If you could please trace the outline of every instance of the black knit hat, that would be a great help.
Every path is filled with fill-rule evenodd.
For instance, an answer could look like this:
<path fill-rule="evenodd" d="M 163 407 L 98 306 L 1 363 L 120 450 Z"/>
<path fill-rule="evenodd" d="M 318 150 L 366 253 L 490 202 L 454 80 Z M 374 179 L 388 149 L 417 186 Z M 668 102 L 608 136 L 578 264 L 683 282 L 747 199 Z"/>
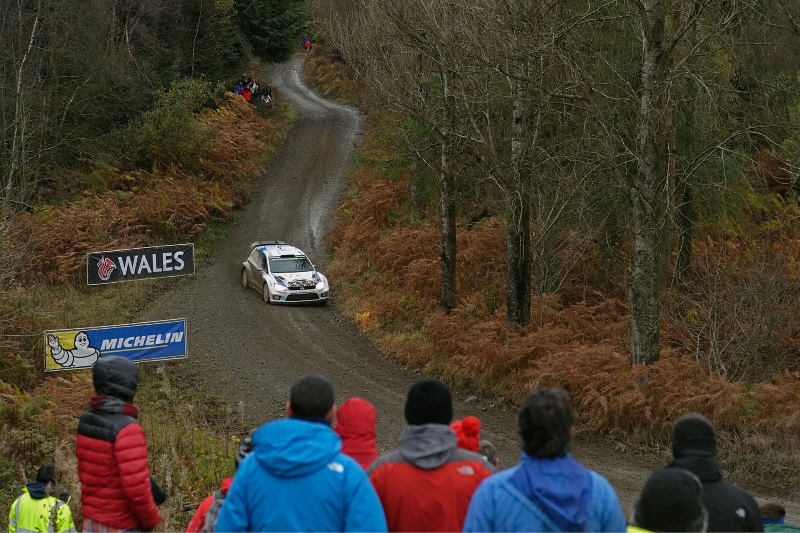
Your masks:
<path fill-rule="evenodd" d="M 702 483 L 695 475 L 685 469 L 669 467 L 655 470 L 645 484 L 635 505 L 632 520 L 633 525 L 650 531 L 665 532 L 702 531 L 706 516 L 706 512 L 702 504 Z"/>
<path fill-rule="evenodd" d="M 688 413 L 683 415 L 675 422 L 672 432 L 672 450 L 674 458 L 689 456 L 716 457 L 716 437 L 714 427 L 706 417 L 697 413 Z"/>
<path fill-rule="evenodd" d="M 95 390 L 98 394 L 103 394 L 121 399 L 127 402 L 132 402 L 138 383 L 138 370 L 136 364 L 129 359 L 118 356 L 102 356 L 95 364 L 93 368 L 93 382 Z"/>
<path fill-rule="evenodd" d="M 448 387 L 442 381 L 432 378 L 425 378 L 414 383 L 408 391 L 405 407 L 405 416 L 409 425 L 420 425 L 432 423 L 448 425 L 451 421 L 453 412 L 451 394 Z"/>

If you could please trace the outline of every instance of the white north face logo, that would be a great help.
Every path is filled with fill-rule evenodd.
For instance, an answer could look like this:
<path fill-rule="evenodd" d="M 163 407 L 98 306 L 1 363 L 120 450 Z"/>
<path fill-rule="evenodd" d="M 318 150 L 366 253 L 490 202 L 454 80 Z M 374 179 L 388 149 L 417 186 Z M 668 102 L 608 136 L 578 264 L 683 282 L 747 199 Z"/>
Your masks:
<path fill-rule="evenodd" d="M 738 516 L 743 519 L 746 517 L 746 510 L 743 508 L 738 508 L 735 512 L 737 515 Z"/>
<path fill-rule="evenodd" d="M 467 465 L 465 465 L 457 468 L 457 472 L 463 475 L 473 475 L 475 474 L 474 470 L 471 466 Z"/>
<path fill-rule="evenodd" d="M 327 468 L 335 472 L 339 473 L 343 473 L 344 469 L 343 465 L 339 464 L 341 463 L 332 462 L 327 465 Z"/>

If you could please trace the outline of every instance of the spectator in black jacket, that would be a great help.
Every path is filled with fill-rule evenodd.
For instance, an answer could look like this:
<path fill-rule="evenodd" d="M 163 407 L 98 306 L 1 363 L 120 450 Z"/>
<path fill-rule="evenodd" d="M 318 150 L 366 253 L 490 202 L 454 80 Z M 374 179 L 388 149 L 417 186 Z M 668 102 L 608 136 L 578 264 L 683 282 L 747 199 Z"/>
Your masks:
<path fill-rule="evenodd" d="M 723 479 L 721 466 L 716 457 L 717 443 L 714 427 L 707 418 L 697 413 L 687 413 L 679 418 L 673 427 L 672 436 L 672 445 L 673 461 L 667 466 L 683 468 L 695 474 L 703 483 L 703 503 L 709 514 L 708 532 L 759 532 L 763 531 L 759 508 L 754 498 L 746 491 Z"/>

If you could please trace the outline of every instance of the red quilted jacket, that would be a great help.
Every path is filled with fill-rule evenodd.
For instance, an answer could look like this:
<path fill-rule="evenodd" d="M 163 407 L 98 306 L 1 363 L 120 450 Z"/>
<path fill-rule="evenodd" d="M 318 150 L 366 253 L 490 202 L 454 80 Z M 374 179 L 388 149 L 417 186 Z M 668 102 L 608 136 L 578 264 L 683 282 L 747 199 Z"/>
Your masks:
<path fill-rule="evenodd" d="M 91 396 L 91 408 L 81 416 L 78 428 L 77 443 L 78 472 L 81 485 L 81 500 L 83 516 L 105 525 L 123 529 L 152 530 L 160 521 L 160 515 L 153 499 L 144 431 L 138 422 L 138 407 L 114 397 L 103 395 Z"/>

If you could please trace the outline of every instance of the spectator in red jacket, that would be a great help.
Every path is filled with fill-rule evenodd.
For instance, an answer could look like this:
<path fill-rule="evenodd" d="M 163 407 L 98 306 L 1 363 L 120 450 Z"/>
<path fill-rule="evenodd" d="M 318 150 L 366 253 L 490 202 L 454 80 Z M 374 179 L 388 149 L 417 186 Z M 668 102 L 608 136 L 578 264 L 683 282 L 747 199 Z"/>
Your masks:
<path fill-rule="evenodd" d="M 229 477 L 222 480 L 219 490 L 215 491 L 199 504 L 186 530 L 186 533 L 200 533 L 206 531 L 214 531 L 221 506 L 233 482 L 234 477 Z M 252 437 L 254 430 L 240 441 L 234 461 L 235 469 L 238 469 L 239 465 L 253 450 L 253 444 Z"/>
<path fill-rule="evenodd" d="M 131 360 L 117 356 L 104 356 L 93 366 L 93 381 L 96 394 L 90 396 L 90 408 L 80 417 L 76 441 L 79 477 L 81 484 L 81 499 L 84 531 L 105 533 L 127 530 L 151 531 L 161 520 L 153 497 L 144 431 L 138 422 L 139 408 L 132 403 L 138 382 L 138 369 Z"/>
<path fill-rule="evenodd" d="M 429 378 L 416 381 L 409 390 L 405 406 L 405 416 L 409 425 L 401 432 L 398 450 L 379 458 L 370 468 L 368 473 L 382 503 L 386 515 L 389 531 L 461 531 L 472 494 L 483 479 L 490 476 L 494 469 L 481 455 L 457 447 L 457 435 L 448 425 L 452 419 L 452 399 L 448 387 L 439 380 Z"/>
<path fill-rule="evenodd" d="M 339 407 L 336 417 L 336 422 L 333 429 L 340 436 L 342 443 L 341 452 L 356 460 L 365 470 L 378 458 L 378 452 L 376 444 L 376 410 L 370 402 L 362 398 L 356 397 L 347 400 Z"/>

